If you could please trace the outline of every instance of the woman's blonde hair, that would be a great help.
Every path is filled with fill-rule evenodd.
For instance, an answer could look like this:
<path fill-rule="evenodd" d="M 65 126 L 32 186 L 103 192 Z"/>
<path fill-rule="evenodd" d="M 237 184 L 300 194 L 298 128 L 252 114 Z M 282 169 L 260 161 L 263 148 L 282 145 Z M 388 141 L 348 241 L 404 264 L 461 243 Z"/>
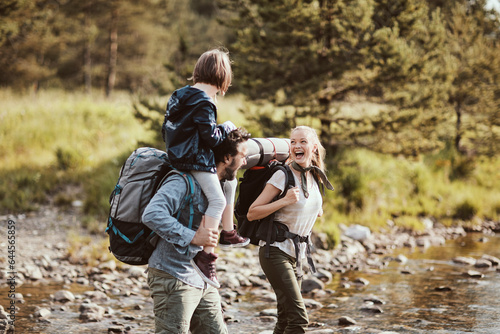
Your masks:
<path fill-rule="evenodd" d="M 326 154 L 326 150 L 322 145 L 316 132 L 313 128 L 306 126 L 297 126 L 291 130 L 291 134 L 296 131 L 301 130 L 306 132 L 308 136 L 313 142 L 313 143 L 317 145 L 317 150 L 313 152 L 313 156 L 312 163 L 315 166 L 320 168 L 325 173 L 325 166 L 324 161 Z"/>
<path fill-rule="evenodd" d="M 195 84 L 198 83 L 203 83 L 212 85 L 217 87 L 223 96 L 224 96 L 231 84 L 232 80 L 232 75 L 231 62 L 228 51 L 221 48 L 219 49 L 214 49 L 207 51 L 200 56 L 194 68 L 192 76 L 188 80 L 193 80 Z"/>

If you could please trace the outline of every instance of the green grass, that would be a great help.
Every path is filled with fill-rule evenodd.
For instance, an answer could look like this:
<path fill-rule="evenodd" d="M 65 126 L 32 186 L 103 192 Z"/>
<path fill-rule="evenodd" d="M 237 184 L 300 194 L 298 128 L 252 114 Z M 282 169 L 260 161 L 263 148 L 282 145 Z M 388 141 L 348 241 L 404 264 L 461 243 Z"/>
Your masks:
<path fill-rule="evenodd" d="M 67 203 L 79 199 L 89 203 L 90 213 L 101 212 L 96 206 L 104 207 L 104 200 L 99 200 L 102 188 L 115 183 L 121 163 L 120 158 L 124 152 L 130 153 L 136 146 L 138 141 L 151 137 L 138 123 L 132 113 L 130 98 L 127 94 L 118 94 L 115 98 L 108 100 L 98 93 L 91 97 L 83 94 L 68 94 L 61 91 L 43 91 L 36 95 L 18 95 L 8 90 L 0 90 L 0 98 L 4 107 L 0 115 L 0 149 L 2 153 L 0 160 L 0 211 L 9 212 L 30 211 L 36 209 L 38 203 L 49 203 L 54 199 L 59 203 Z M 61 191 L 68 185 L 84 186 L 84 193 L 65 197 Z"/>
<path fill-rule="evenodd" d="M 153 136 L 133 117 L 132 98 L 126 94 L 116 94 L 112 100 L 104 99 L 101 92 L 89 97 L 83 94 L 46 91 L 33 96 L 17 95 L 8 90 L 0 90 L 0 98 L 4 107 L 0 113 L 0 148 L 3 153 L 0 159 L 0 213 L 35 211 L 40 203 L 66 207 L 76 200 L 83 201 L 84 224 L 91 232 L 102 233 L 104 221 L 109 209 L 108 198 L 117 180 L 119 169 L 132 150 L 144 142 L 151 142 Z M 500 216 L 500 158 L 471 159 L 462 157 L 449 147 L 441 152 L 412 160 L 383 155 L 360 149 L 343 151 L 334 156 L 327 156 L 329 177 L 336 190 L 327 193 L 324 199 L 324 216 L 319 219 L 315 229 L 327 233 L 333 242 L 338 242 L 338 224 L 363 224 L 375 230 L 383 229 L 390 219 L 398 226 L 416 230 L 423 229 L 422 218 L 430 217 L 447 224 L 466 223 L 480 219 L 498 220 Z M 240 96 L 229 96 L 218 100 L 219 122 L 230 120 L 238 126 L 245 126 L 257 137 L 262 136 L 262 129 L 250 123 L 241 111 L 259 108 L 243 101 Z M 276 116 L 284 115 L 287 110 L 276 110 Z"/>

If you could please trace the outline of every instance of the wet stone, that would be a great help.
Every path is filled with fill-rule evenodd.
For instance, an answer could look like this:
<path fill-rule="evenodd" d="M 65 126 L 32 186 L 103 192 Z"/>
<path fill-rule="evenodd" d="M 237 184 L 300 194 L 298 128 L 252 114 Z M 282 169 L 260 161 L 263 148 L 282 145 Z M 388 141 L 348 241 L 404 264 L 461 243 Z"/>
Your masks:
<path fill-rule="evenodd" d="M 125 333 L 125 328 L 121 326 L 113 326 L 108 328 L 108 334 L 118 333 L 120 334 Z"/>
<path fill-rule="evenodd" d="M 324 285 L 325 285 L 322 281 L 316 278 L 307 278 L 309 279 L 304 279 L 302 283 L 302 292 L 304 293 L 308 293 L 314 290 L 319 289 L 324 289 Z"/>
<path fill-rule="evenodd" d="M 363 286 L 369 285 L 369 281 L 367 279 L 363 278 L 357 278 L 357 279 L 353 281 L 358 284 L 365 285 Z"/>
<path fill-rule="evenodd" d="M 304 303 L 307 309 L 321 309 L 323 307 L 322 303 L 319 302 L 315 300 L 311 299 L 304 299 Z"/>
<path fill-rule="evenodd" d="M 355 325 L 356 323 L 357 322 L 353 319 L 347 316 L 341 316 L 338 321 L 339 325 L 344 326 Z"/>
<path fill-rule="evenodd" d="M 34 316 L 34 317 L 41 318 L 45 318 L 51 315 L 51 311 L 49 309 L 45 308 L 39 308 L 35 311 Z"/>
<path fill-rule="evenodd" d="M 486 260 L 492 263 L 493 266 L 497 266 L 500 265 L 500 259 L 496 257 L 485 254 L 481 257 L 481 258 Z"/>
<path fill-rule="evenodd" d="M 466 265 L 473 265 L 477 262 L 476 261 L 474 258 L 468 257 L 456 257 L 451 260 L 455 263 Z"/>
<path fill-rule="evenodd" d="M 464 276 L 467 276 L 473 278 L 483 278 L 484 276 L 485 275 L 477 271 L 470 270 L 465 273 L 464 272 Z"/>
<path fill-rule="evenodd" d="M 86 301 L 81 304 L 79 309 L 80 311 L 80 315 L 79 319 L 83 321 L 84 322 L 97 322 L 102 320 L 105 312 L 105 309 L 97 304 Z"/>
<path fill-rule="evenodd" d="M 277 316 L 277 309 L 267 309 L 260 311 L 259 315 L 264 316 Z"/>
<path fill-rule="evenodd" d="M 383 310 L 379 307 L 375 305 L 365 305 L 360 308 L 361 311 L 373 313 L 383 313 Z"/>
<path fill-rule="evenodd" d="M 475 264 L 474 266 L 477 268 L 490 268 L 492 267 L 492 263 L 488 260 L 484 259 L 478 259 Z"/>
<path fill-rule="evenodd" d="M 387 303 L 378 297 L 374 296 L 369 296 L 363 299 L 365 300 L 363 301 L 368 302 L 372 302 L 374 304 L 383 305 Z"/>
<path fill-rule="evenodd" d="M 64 303 L 66 302 L 73 301 L 75 300 L 75 296 L 70 291 L 64 290 L 59 290 L 54 294 L 53 298 L 55 301 Z"/>

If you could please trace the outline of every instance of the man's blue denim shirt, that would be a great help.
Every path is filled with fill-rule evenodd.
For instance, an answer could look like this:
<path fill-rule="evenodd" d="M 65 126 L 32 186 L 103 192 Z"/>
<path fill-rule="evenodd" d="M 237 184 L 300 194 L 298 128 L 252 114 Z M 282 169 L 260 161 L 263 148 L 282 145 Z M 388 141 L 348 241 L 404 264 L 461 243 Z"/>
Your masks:
<path fill-rule="evenodd" d="M 203 247 L 190 244 L 200 224 L 203 214 L 206 210 L 208 203 L 198 183 L 192 178 L 194 186 L 193 202 L 194 210 L 193 224 L 192 229 L 188 228 L 190 213 L 190 207 L 186 203 L 180 214 L 179 221 L 176 217 L 183 204 L 187 188 L 187 184 L 183 176 L 176 174 L 169 176 L 147 206 L 142 217 L 143 223 L 160 236 L 156 247 L 149 260 L 149 267 L 163 271 L 173 276 L 186 284 L 199 288 L 205 288 L 205 284 L 201 277 L 189 262 Z"/>

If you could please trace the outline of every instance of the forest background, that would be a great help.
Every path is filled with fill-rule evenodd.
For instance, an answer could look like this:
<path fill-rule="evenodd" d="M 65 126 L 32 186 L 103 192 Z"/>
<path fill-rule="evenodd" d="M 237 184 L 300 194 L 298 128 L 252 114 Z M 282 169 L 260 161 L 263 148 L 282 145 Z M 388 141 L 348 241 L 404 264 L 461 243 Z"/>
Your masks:
<path fill-rule="evenodd" d="M 254 137 L 287 137 L 291 128 L 302 123 L 316 128 L 327 151 L 328 174 L 337 191 L 325 195 L 324 214 L 315 227 L 338 239 L 338 224 L 363 224 L 375 230 L 391 224 L 420 231 L 429 220 L 445 224 L 478 224 L 486 220 L 498 221 L 500 214 L 500 163 L 498 158 L 500 129 L 500 15 L 483 0 L 338 0 L 133 0 L 1 0 L 0 5 L 0 151 L 0 214 L 35 212 L 41 206 L 82 207 L 84 225 L 93 233 L 103 234 L 111 194 L 122 163 L 135 147 L 150 146 L 165 149 L 159 134 L 169 94 L 186 84 L 198 55 L 213 47 L 222 46 L 230 50 L 234 72 L 233 84 L 226 97 L 219 98 L 219 122 L 229 120 L 248 129 Z"/>

